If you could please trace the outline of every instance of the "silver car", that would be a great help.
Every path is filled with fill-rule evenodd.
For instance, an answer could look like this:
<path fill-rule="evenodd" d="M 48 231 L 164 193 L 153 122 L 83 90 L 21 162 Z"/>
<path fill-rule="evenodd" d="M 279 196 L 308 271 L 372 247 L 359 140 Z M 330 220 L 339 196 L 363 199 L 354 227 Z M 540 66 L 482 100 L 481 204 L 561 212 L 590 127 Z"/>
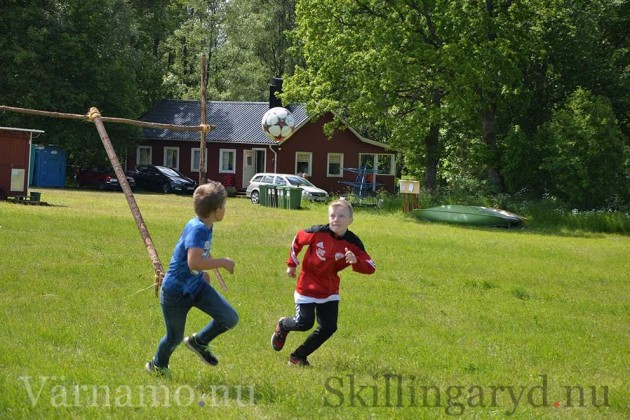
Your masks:
<path fill-rule="evenodd" d="M 246 190 L 246 196 L 251 199 L 252 203 L 258 204 L 259 200 L 259 186 L 262 184 L 280 186 L 289 186 L 302 188 L 302 198 L 310 201 L 325 202 L 330 198 L 326 191 L 315 186 L 309 181 L 301 176 L 290 174 L 258 173 L 252 177 Z"/>

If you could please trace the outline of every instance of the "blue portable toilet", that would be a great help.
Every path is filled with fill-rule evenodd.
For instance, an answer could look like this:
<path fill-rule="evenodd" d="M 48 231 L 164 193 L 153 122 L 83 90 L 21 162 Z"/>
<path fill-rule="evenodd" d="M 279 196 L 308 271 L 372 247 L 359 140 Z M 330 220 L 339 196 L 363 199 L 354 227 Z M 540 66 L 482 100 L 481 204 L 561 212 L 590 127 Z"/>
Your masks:
<path fill-rule="evenodd" d="M 34 170 L 33 185 L 41 187 L 65 187 L 67 156 L 66 151 L 56 146 L 50 146 L 46 147 L 39 147 L 36 149 Z"/>

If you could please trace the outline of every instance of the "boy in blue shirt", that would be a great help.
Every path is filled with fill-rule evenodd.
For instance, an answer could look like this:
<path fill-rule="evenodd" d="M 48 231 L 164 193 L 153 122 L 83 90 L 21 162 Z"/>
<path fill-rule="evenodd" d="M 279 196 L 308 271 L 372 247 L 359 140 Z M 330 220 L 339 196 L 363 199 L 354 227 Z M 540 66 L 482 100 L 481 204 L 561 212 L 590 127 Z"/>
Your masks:
<path fill-rule="evenodd" d="M 219 335 L 234 327 L 238 321 L 238 314 L 228 301 L 209 284 L 209 277 L 206 270 L 222 268 L 233 274 L 235 263 L 229 258 L 213 258 L 210 254 L 214 224 L 224 219 L 227 193 L 223 185 L 216 181 L 198 186 L 193 195 L 194 210 L 197 216 L 186 224 L 176 245 L 167 271 L 162 284 L 160 300 L 166 328 L 166 333 L 159 343 L 156 355 L 144 366 L 148 372 L 166 373 L 169 365 L 170 356 L 178 345 L 183 341 L 190 350 L 197 354 L 204 363 L 217 366 L 218 361 L 208 348 L 209 343 Z M 196 307 L 209 315 L 213 318 L 206 326 L 196 333 L 184 338 L 184 333 L 187 315 L 192 307 Z"/>

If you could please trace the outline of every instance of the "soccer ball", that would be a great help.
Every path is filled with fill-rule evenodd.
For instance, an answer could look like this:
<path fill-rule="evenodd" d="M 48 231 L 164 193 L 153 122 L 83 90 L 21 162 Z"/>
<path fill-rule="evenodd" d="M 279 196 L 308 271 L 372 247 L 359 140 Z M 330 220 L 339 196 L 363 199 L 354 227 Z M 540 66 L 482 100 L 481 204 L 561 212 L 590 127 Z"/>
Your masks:
<path fill-rule="evenodd" d="M 293 134 L 295 127 L 295 119 L 292 113 L 285 108 L 279 107 L 275 107 L 270 109 L 264 114 L 261 122 L 264 133 L 271 139 L 278 142 L 281 142 L 285 140 Z"/>

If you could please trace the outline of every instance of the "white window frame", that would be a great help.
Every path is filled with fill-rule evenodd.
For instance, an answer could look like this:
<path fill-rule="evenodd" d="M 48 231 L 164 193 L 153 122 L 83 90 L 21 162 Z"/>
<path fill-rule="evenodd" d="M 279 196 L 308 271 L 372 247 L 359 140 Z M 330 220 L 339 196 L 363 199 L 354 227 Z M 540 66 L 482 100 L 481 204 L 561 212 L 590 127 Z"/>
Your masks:
<path fill-rule="evenodd" d="M 136 165 L 149 165 L 153 163 L 152 160 L 152 147 L 150 146 L 137 146 L 136 161 Z M 141 160 L 141 154 L 143 150 L 148 150 L 148 153 L 149 157 L 148 162 Z"/>
<path fill-rule="evenodd" d="M 378 173 L 378 175 L 395 175 L 395 155 L 386 153 L 359 153 L 359 164 L 360 168 L 364 156 L 372 156 L 373 168 L 379 171 L 379 163 L 378 165 L 379 156 L 387 156 L 390 160 L 390 173 Z"/>
<path fill-rule="evenodd" d="M 301 173 L 305 173 L 309 176 L 312 176 L 312 160 L 313 156 L 312 152 L 300 151 L 296 151 L 295 158 L 295 173 L 299 175 L 303 174 Z M 308 156 L 308 161 L 307 159 L 308 167 L 308 171 L 305 172 L 303 171 L 298 172 L 298 163 L 302 162 L 306 162 L 303 160 L 298 160 L 301 154 L 302 155 Z"/>
<path fill-rule="evenodd" d="M 394 154 L 384 153 L 379 153 L 381 154 L 376 154 L 377 158 L 377 169 L 380 169 L 380 165 L 378 163 L 382 158 L 386 156 L 389 160 L 389 167 L 390 169 L 388 173 L 382 173 L 378 175 L 395 175 L 396 166 L 395 165 L 395 156 Z"/>
<path fill-rule="evenodd" d="M 164 166 L 171 167 L 177 170 L 179 170 L 180 154 L 180 148 L 178 147 L 164 147 L 164 151 L 163 164 Z M 171 162 L 169 162 L 169 153 L 172 153 L 173 151 L 176 155 L 176 160 L 175 165 L 171 165 Z"/>
<path fill-rule="evenodd" d="M 236 172 L 236 149 L 219 149 L 219 173 L 226 173 L 235 174 Z M 232 155 L 232 168 L 224 169 L 223 170 L 224 157 L 224 153 L 228 153 Z"/>
<path fill-rule="evenodd" d="M 195 156 L 198 156 L 200 158 L 200 148 L 192 148 L 191 151 L 191 172 L 200 172 L 200 170 L 199 159 L 195 160 Z M 207 174 L 208 162 L 208 149 L 206 149 L 205 152 L 205 171 Z"/>
<path fill-rule="evenodd" d="M 335 152 L 333 153 L 328 153 L 327 156 L 327 177 L 343 177 L 344 158 L 344 154 L 342 153 Z M 330 171 L 331 157 L 334 157 L 332 156 L 339 157 L 339 164 L 340 166 L 339 173 L 331 173 Z"/>

